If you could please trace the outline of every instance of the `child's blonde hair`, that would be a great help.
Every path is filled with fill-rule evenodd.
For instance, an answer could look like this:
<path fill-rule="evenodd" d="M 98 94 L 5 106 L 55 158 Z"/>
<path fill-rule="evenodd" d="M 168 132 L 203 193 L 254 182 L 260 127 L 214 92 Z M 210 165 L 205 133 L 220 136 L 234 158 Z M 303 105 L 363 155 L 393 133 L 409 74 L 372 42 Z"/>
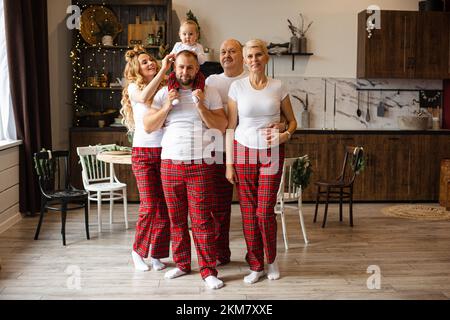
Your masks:
<path fill-rule="evenodd" d="M 132 50 L 128 50 L 125 55 L 125 59 L 127 63 L 125 67 L 124 74 L 125 82 L 121 100 L 122 108 L 120 109 L 120 113 L 123 117 L 122 123 L 126 126 L 129 132 L 134 131 L 135 127 L 133 112 L 129 95 L 128 90 L 128 85 L 131 83 L 135 83 L 141 91 L 148 84 L 140 73 L 140 66 L 138 58 L 142 53 L 148 55 L 150 60 L 156 62 L 157 67 L 156 73 L 159 73 L 160 67 L 155 58 L 147 52 L 145 50 L 143 47 L 138 45 L 133 48 Z M 150 105 L 153 99 L 153 95 L 144 103 Z M 160 83 L 158 90 L 163 87 L 163 83 Z"/>

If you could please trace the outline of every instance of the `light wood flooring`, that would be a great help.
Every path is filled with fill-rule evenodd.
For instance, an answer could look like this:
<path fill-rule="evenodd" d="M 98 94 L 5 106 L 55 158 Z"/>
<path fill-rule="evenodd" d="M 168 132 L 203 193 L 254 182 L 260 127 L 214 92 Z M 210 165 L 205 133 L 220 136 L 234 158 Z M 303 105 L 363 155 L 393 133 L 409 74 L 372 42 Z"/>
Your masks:
<path fill-rule="evenodd" d="M 178 279 L 168 280 L 163 279 L 164 272 L 134 272 L 130 252 L 134 236 L 134 223 L 130 223 L 130 229 L 125 230 L 122 221 L 121 205 L 117 205 L 115 215 L 117 222 L 110 229 L 106 204 L 103 219 L 104 229 L 100 236 L 97 232 L 95 205 L 91 213 L 91 241 L 85 239 L 82 211 L 71 212 L 68 217 L 67 230 L 67 246 L 63 248 L 60 235 L 60 217 L 58 213 L 49 213 L 44 221 L 39 241 L 32 240 L 39 217 L 26 218 L 7 231 L 0 235 L 0 299 L 251 299 L 450 299 L 450 221 L 420 221 L 401 219 L 383 216 L 380 209 L 391 204 L 356 204 L 354 208 L 355 228 L 349 227 L 347 213 L 342 223 L 338 222 L 337 206 L 332 204 L 326 229 L 320 228 L 321 214 L 317 224 L 312 223 L 314 205 L 308 204 L 304 208 L 307 231 L 311 244 L 305 245 L 301 236 L 296 210 L 288 210 L 287 217 L 290 248 L 285 253 L 279 222 L 278 257 L 282 278 L 277 281 L 263 280 L 255 285 L 245 285 L 242 280 L 249 270 L 244 259 L 245 248 L 238 205 L 233 205 L 231 235 L 232 263 L 219 269 L 219 276 L 227 284 L 223 289 L 214 291 L 206 288 L 198 273 L 196 254 L 193 250 L 193 273 Z M 366 270 L 371 265 L 379 266 L 381 274 L 381 289 L 368 289 L 367 280 L 371 275 Z M 79 269 L 80 290 L 69 288 L 77 273 L 67 274 L 69 265 Z M 137 205 L 133 204 L 129 207 L 130 221 L 136 221 Z M 173 266 L 171 259 L 165 259 L 169 266 Z"/>

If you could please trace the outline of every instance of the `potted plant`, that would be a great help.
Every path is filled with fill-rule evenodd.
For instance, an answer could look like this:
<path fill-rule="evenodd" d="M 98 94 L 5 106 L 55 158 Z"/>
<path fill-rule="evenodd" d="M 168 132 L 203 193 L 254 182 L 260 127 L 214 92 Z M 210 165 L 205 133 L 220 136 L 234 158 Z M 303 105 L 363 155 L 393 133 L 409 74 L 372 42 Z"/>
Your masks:
<path fill-rule="evenodd" d="M 106 20 L 98 24 L 99 32 L 96 33 L 97 39 L 99 39 L 99 44 L 100 42 L 105 46 L 113 46 L 113 40 L 116 33 L 116 28 L 114 24 L 110 21 Z"/>

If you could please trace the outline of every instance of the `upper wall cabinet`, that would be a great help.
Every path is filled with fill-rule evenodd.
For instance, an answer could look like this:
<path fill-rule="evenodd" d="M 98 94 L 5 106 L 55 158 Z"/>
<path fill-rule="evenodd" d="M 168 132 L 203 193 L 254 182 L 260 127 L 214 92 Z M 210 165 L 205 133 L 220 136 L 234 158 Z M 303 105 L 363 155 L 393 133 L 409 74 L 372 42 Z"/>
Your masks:
<path fill-rule="evenodd" d="M 428 79 L 450 79 L 449 46 L 450 14 L 445 12 L 388 11 L 383 9 L 380 13 L 380 29 L 374 28 L 369 39 L 367 28 L 367 20 L 369 16 L 365 10 L 358 14 L 358 37 L 357 78 L 405 78 Z"/>

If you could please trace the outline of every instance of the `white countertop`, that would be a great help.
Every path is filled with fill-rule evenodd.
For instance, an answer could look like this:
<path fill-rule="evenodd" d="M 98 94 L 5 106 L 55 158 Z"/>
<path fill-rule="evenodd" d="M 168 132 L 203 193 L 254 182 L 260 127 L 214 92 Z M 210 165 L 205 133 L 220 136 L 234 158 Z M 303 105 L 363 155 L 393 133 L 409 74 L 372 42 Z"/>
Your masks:
<path fill-rule="evenodd" d="M 11 148 L 22 144 L 22 140 L 0 140 L 0 151 L 3 150 Z"/>

